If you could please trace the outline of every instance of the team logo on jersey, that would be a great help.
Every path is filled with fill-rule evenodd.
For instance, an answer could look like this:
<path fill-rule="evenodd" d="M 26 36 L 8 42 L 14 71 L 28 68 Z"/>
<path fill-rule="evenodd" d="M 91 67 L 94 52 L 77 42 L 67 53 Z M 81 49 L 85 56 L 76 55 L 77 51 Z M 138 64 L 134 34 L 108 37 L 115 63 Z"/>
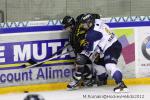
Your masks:
<path fill-rule="evenodd" d="M 142 44 L 142 49 L 141 47 L 142 51 L 142 52 L 145 58 L 149 60 L 150 60 L 150 36 L 146 37 L 148 38 L 145 38 Z"/>

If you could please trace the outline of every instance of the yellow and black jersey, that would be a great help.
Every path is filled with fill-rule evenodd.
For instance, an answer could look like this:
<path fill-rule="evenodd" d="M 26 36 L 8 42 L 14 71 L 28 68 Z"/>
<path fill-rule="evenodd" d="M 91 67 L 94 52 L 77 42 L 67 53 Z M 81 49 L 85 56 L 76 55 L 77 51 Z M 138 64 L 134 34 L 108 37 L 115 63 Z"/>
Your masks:
<path fill-rule="evenodd" d="M 85 38 L 85 36 L 87 32 L 88 31 L 84 29 L 83 26 L 82 22 L 80 21 L 81 19 L 85 14 L 79 14 L 81 15 L 77 16 L 76 20 L 76 24 L 73 31 L 70 35 L 70 39 L 69 39 L 72 46 L 76 53 L 80 53 L 83 49 L 84 46 L 86 46 L 87 42 Z M 95 19 L 99 19 L 100 18 L 99 14 L 92 14 L 93 18 Z"/>
<path fill-rule="evenodd" d="M 70 35 L 70 39 L 69 39 L 72 46 L 76 53 L 80 53 L 82 51 L 83 47 L 85 44 L 86 43 L 85 38 L 86 31 L 87 30 L 83 29 L 82 24 L 78 24 L 78 26 L 77 24 L 74 30 Z"/>

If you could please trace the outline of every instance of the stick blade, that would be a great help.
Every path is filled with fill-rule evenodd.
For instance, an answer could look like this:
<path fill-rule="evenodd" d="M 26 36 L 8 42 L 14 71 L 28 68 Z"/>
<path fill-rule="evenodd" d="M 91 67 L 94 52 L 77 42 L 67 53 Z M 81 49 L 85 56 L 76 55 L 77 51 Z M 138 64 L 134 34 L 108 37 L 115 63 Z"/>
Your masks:
<path fill-rule="evenodd" d="M 29 59 L 27 62 L 32 65 L 38 63 L 32 59 Z"/>
<path fill-rule="evenodd" d="M 28 65 L 25 64 L 21 65 L 21 67 L 26 68 L 27 66 Z"/>

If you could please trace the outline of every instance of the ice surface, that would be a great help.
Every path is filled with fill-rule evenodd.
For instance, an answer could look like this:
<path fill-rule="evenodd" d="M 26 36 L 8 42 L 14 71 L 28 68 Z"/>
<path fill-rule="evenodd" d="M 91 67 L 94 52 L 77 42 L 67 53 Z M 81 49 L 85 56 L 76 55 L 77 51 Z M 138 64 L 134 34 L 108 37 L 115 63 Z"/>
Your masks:
<path fill-rule="evenodd" d="M 114 93 L 113 90 L 114 86 L 103 86 L 97 87 L 85 88 L 77 90 L 71 91 L 64 90 L 54 91 L 35 92 L 30 93 L 23 93 L 7 94 L 0 95 L 0 100 L 24 100 L 25 97 L 29 94 L 38 94 L 44 97 L 45 99 L 46 100 L 150 100 L 148 97 L 150 97 L 150 85 L 137 85 L 135 86 L 128 86 L 129 90 L 129 93 Z"/>

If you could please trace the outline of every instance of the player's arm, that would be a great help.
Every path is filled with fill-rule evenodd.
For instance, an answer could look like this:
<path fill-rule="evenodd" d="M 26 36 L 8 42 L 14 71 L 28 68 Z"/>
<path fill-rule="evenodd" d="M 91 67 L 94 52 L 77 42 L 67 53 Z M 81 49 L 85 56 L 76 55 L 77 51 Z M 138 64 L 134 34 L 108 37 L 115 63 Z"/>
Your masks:
<path fill-rule="evenodd" d="M 100 32 L 94 30 L 90 30 L 90 32 L 89 30 L 86 36 L 86 39 L 88 44 L 86 48 L 84 48 L 88 51 L 94 51 L 95 48 L 99 42 L 99 40 L 100 42 L 103 37 L 103 34 Z"/>

